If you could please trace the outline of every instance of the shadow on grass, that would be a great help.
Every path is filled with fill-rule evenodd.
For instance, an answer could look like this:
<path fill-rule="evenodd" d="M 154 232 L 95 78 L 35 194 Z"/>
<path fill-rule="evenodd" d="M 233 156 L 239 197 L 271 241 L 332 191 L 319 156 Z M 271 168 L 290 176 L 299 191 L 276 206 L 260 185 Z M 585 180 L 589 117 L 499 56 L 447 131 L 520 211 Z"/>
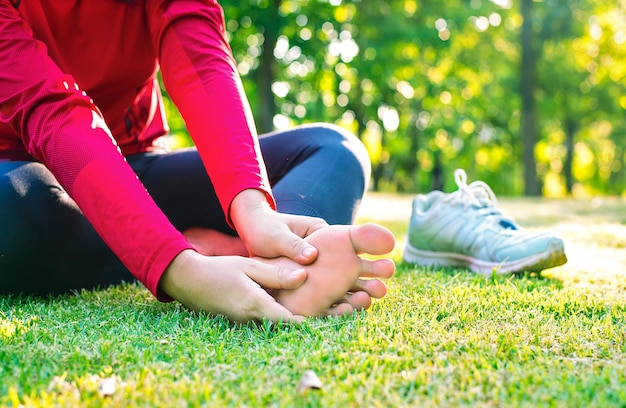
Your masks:
<path fill-rule="evenodd" d="M 89 316 L 98 315 L 100 320 L 119 314 L 133 314 L 135 318 L 140 315 L 144 317 L 135 320 L 144 320 L 148 321 L 160 318 L 165 314 L 187 311 L 177 302 L 165 303 L 159 302 L 150 292 L 137 282 L 124 282 L 119 284 L 101 288 L 74 290 L 64 293 L 57 293 L 45 295 L 27 294 L 14 294 L 0 295 L 0 313 L 43 315 L 53 314 L 58 312 L 70 322 L 80 322 L 82 318 L 89 319 Z"/>
<path fill-rule="evenodd" d="M 526 291 L 532 291 L 539 287 L 555 290 L 559 290 L 564 287 L 562 281 L 552 277 L 546 276 L 542 273 L 532 272 L 525 272 L 510 274 L 494 274 L 487 276 L 475 273 L 468 269 L 461 268 L 430 266 L 421 266 L 414 264 L 403 262 L 398 262 L 395 278 L 404 279 L 409 276 L 416 276 L 427 277 L 431 280 L 439 282 L 443 286 L 457 283 L 462 284 L 473 284 L 482 287 L 503 285 L 504 284 L 516 286 L 519 290 Z"/>

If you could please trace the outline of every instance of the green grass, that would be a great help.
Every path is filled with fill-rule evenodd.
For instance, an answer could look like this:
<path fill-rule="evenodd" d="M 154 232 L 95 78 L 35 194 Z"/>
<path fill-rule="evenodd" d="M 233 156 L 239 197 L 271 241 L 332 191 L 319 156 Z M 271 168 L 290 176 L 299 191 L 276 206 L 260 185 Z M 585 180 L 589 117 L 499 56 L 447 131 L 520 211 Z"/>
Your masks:
<path fill-rule="evenodd" d="M 389 283 L 390 293 L 368 311 L 344 318 L 311 319 L 299 327 L 264 324 L 233 325 L 223 318 L 193 314 L 174 303 L 161 304 L 139 285 L 127 284 L 105 290 L 41 299 L 22 297 L 0 297 L 0 406 L 279 406 L 362 407 L 417 406 L 626 406 L 626 252 L 626 202 L 606 199 L 602 202 L 581 201 L 505 200 L 502 207 L 530 229 L 551 229 L 564 237 L 570 263 L 542 274 L 485 278 L 453 269 L 418 268 L 398 262 L 398 273 Z M 392 229 L 399 239 L 394 258 L 399 261 L 411 197 L 372 195 L 365 201 L 360 220 L 378 221 Z M 309 368 L 319 376 L 323 389 L 297 392 L 297 381 Z M 104 393 L 98 391 L 105 380 L 115 387 Z"/>

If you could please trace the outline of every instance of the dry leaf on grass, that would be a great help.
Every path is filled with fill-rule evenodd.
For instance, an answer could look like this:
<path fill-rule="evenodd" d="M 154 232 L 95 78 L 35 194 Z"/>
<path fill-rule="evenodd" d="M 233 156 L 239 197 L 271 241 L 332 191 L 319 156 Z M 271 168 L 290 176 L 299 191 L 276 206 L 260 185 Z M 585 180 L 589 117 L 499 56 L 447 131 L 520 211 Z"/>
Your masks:
<path fill-rule="evenodd" d="M 98 392 L 101 397 L 110 396 L 111 396 L 115 393 L 116 389 L 116 382 L 114 377 L 109 377 L 101 380 L 98 386 Z"/>
<path fill-rule="evenodd" d="M 297 386 L 297 392 L 300 394 L 304 394 L 307 390 L 312 389 L 318 390 L 322 388 L 322 384 L 319 378 L 316 373 L 311 370 L 306 370 L 300 379 Z"/>

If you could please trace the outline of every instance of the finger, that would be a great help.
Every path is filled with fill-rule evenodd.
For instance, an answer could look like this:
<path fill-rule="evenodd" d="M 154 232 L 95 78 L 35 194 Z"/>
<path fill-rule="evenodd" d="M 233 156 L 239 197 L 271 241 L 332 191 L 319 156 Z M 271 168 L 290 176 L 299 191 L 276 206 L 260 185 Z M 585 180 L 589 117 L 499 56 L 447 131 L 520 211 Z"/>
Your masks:
<path fill-rule="evenodd" d="M 351 241 L 354 248 L 357 253 L 365 253 L 375 255 L 383 255 L 392 251 L 395 245 L 395 239 L 392 233 L 387 229 L 377 224 L 371 223 L 367 223 L 361 225 L 351 226 L 349 230 Z"/>
<path fill-rule="evenodd" d="M 291 269 L 277 265 L 267 264 L 258 258 L 252 259 L 244 270 L 247 276 L 264 288 L 271 289 L 295 289 L 301 286 L 306 279 L 308 273 L 303 269 Z"/>
<path fill-rule="evenodd" d="M 318 230 L 328 226 L 328 223 L 324 219 L 315 217 L 305 216 L 299 216 L 296 218 L 290 218 L 288 223 L 293 232 L 300 236 L 300 237 L 304 238 L 310 235 L 314 232 Z"/>
<path fill-rule="evenodd" d="M 395 263 L 391 259 L 385 258 L 374 260 L 361 259 L 359 276 L 363 278 L 365 277 L 387 279 L 392 277 L 395 272 Z"/>
<path fill-rule="evenodd" d="M 276 300 L 262 289 L 254 293 L 256 294 L 250 300 L 253 306 L 249 306 L 252 312 L 252 318 L 259 321 L 266 319 L 275 322 L 300 323 L 304 320 L 304 316 L 295 315 L 283 306 L 279 304 Z M 242 316 L 239 322 L 245 322 L 250 320 L 250 316 Z"/>
<path fill-rule="evenodd" d="M 297 235 L 289 231 L 276 238 L 276 244 L 278 247 L 278 252 L 282 255 L 295 261 L 302 265 L 307 265 L 313 262 L 316 258 L 318 254 L 318 249 Z"/>
<path fill-rule="evenodd" d="M 308 226 L 304 236 L 302 237 L 305 237 L 311 234 L 316 231 L 326 227 L 329 225 L 326 221 L 320 218 L 316 218 L 310 217 L 310 222 Z"/>
<path fill-rule="evenodd" d="M 387 292 L 387 288 L 384 283 L 376 279 L 358 279 L 354 286 L 349 290 L 352 292 L 357 292 L 361 291 L 367 293 L 370 297 L 379 299 L 385 296 Z"/>
<path fill-rule="evenodd" d="M 268 295 L 271 300 L 269 300 L 265 303 L 256 319 L 260 321 L 264 319 L 264 318 L 276 323 L 280 322 L 289 323 L 294 323 L 298 324 L 304 321 L 304 316 L 295 315 Z"/>

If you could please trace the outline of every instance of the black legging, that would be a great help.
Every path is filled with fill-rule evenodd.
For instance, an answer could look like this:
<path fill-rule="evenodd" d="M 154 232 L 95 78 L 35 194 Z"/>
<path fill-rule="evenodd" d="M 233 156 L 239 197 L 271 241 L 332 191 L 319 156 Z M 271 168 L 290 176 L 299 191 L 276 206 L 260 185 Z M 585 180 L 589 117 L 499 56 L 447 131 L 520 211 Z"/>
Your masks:
<path fill-rule="evenodd" d="M 42 163 L 23 162 L 0 162 L 0 293 L 22 293 L 37 294 L 60 293 L 75 289 L 102 287 L 134 279 L 123 265 L 104 243 L 63 188 Z M 352 135 L 335 126 L 327 125 L 310 125 L 265 135 L 260 138 L 260 144 L 279 212 L 321 217 L 331 224 L 348 224 L 352 222 L 369 179 L 370 166 L 364 146 Z M 226 223 L 224 214 L 197 152 L 193 147 L 164 154 L 151 153 L 132 155 L 127 160 L 158 205 L 179 231 L 192 227 L 210 228 L 235 235 Z"/>

